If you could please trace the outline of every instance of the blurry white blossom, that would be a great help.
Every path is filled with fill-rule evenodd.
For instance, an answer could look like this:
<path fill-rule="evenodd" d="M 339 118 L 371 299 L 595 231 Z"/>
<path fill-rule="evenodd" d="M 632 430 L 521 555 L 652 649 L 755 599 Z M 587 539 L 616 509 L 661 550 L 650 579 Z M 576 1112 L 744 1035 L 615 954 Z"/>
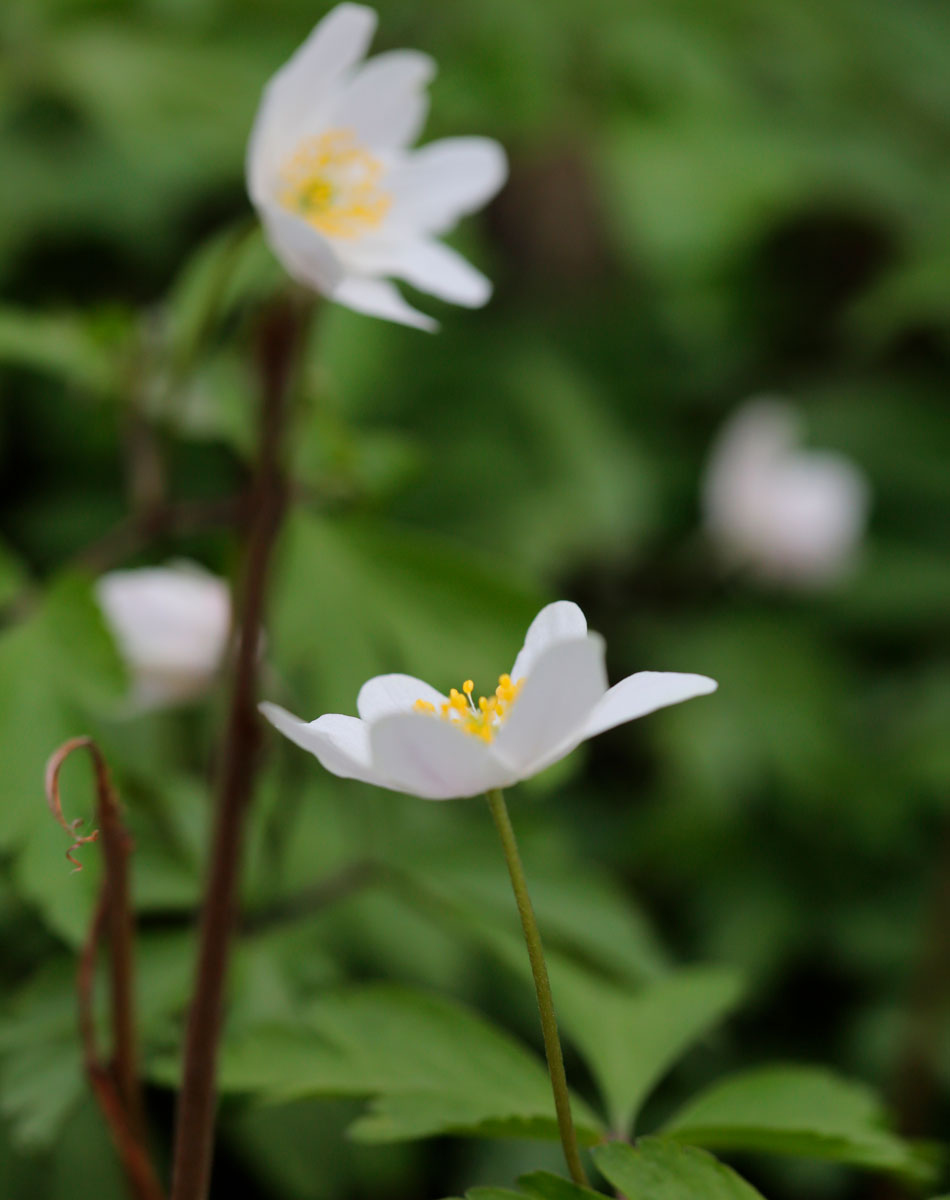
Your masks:
<path fill-rule="evenodd" d="M 500 145 L 488 138 L 466 137 L 439 140 L 414 151 L 409 148 L 423 128 L 428 108 L 427 86 L 435 73 L 435 63 L 425 54 L 410 50 L 391 51 L 363 61 L 377 23 L 375 11 L 360 4 L 342 3 L 331 11 L 266 86 L 254 125 L 247 152 L 247 185 L 273 250 L 296 280 L 355 310 L 427 330 L 437 324 L 408 304 L 388 277 L 397 278 L 446 301 L 472 307 L 484 305 L 491 293 L 491 283 L 462 257 L 439 240 L 463 216 L 481 207 L 499 190 L 507 175 L 506 157 Z"/>
<path fill-rule="evenodd" d="M 96 583 L 97 599 L 133 682 L 130 707 L 138 711 L 172 705 L 196 698 L 210 686 L 223 660 L 229 642 L 231 626 L 231 598 L 226 582 L 193 564 L 185 563 L 167 566 L 115 571 L 102 576 Z"/>
<path fill-rule="evenodd" d="M 835 452 L 801 448 L 801 421 L 795 408 L 778 400 L 762 399 L 749 402 L 727 421 L 712 449 L 704 480 L 703 497 L 705 525 L 724 561 L 747 568 L 761 579 L 804 588 L 828 585 L 851 570 L 866 526 L 870 495 L 865 477 L 853 463 Z"/>

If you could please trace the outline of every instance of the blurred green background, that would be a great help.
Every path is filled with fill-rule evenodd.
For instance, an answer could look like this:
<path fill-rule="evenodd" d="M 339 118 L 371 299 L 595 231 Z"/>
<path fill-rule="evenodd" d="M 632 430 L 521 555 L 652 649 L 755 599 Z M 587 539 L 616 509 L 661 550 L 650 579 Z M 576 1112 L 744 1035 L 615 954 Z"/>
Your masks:
<path fill-rule="evenodd" d="M 770 1059 L 825 1062 L 888 1093 L 910 1132 L 939 1138 L 950 1116 L 948 631 L 950 475 L 950 8 L 936 0 L 482 0 L 477 4 L 381 0 L 377 48 L 419 46 L 440 61 L 427 137 L 478 132 L 502 139 L 513 161 L 510 186 L 454 240 L 497 284 L 492 305 L 474 314 L 419 300 L 444 323 L 435 338 L 328 308 L 312 345 L 292 451 L 301 497 L 280 550 L 267 642 L 265 693 L 304 715 L 353 710 L 359 683 L 378 671 L 407 670 L 445 688 L 471 674 L 482 689 L 510 664 L 535 609 L 554 596 L 576 599 L 606 638 L 612 679 L 642 668 L 708 672 L 720 693 L 606 735 L 510 799 L 548 935 L 624 979 L 651 977 L 674 963 L 710 962 L 740 969 L 748 985 L 739 1013 L 686 1060 L 654 1096 L 647 1128 L 718 1073 Z M 0 9 L 0 675 L 0 985 L 0 1192 L 6 1200 L 109 1200 L 122 1194 L 108 1143 L 81 1082 L 70 984 L 96 881 L 95 855 L 72 877 L 42 800 L 41 764 L 64 736 L 93 731 L 114 763 L 136 834 L 148 1051 L 156 1079 L 177 1042 L 191 964 L 190 924 L 200 881 L 209 773 L 224 698 L 124 722 L 114 712 L 127 683 L 89 595 L 88 569 L 190 556 L 230 574 L 238 548 L 228 530 L 172 533 L 125 544 L 106 535 L 143 499 L 141 432 L 171 498 L 198 502 L 234 495 L 244 481 L 256 393 L 247 313 L 280 275 L 257 242 L 233 251 L 234 223 L 247 219 L 242 150 L 262 85 L 325 10 L 297 0 L 5 0 Z M 432 987 L 473 1004 L 536 1046 L 530 993 L 449 923 L 426 888 L 508 916 L 505 881 L 482 803 L 430 805 L 335 780 L 272 738 L 253 825 L 229 1036 L 292 1015 L 330 982 L 384 978 Z M 872 525 L 857 574 L 826 592 L 798 596 L 722 573 L 701 532 L 700 471 L 718 426 L 741 400 L 767 390 L 801 404 L 813 443 L 847 453 L 870 478 Z M 364 1147 L 343 1137 L 360 1104 L 308 1099 L 277 1105 L 226 1096 L 215 1194 L 275 1200 L 433 1196 L 559 1162 L 549 1143 L 450 1139 Z M 771 1198 L 882 1196 L 867 1178 L 810 1163 L 741 1162 Z M 300 908 L 293 897 L 372 854 L 416 881 L 400 890 L 366 874 Z M 221 261 L 239 255 L 223 321 L 204 327 L 199 317 Z M 160 1147 L 169 1140 L 172 1096 L 157 1083 L 149 1097 Z M 80 767 L 66 773 L 70 815 L 88 806 Z"/>

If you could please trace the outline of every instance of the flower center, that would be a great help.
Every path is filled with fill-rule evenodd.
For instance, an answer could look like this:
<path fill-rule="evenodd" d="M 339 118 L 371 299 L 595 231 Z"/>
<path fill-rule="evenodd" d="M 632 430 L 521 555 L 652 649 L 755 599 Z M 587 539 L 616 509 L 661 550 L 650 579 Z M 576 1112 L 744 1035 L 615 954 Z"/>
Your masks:
<path fill-rule="evenodd" d="M 508 674 L 502 674 L 494 693 L 491 697 L 480 697 L 477 703 L 473 700 L 474 682 L 468 679 L 463 683 L 461 692 L 455 688 L 451 689 L 449 699 L 438 708 L 430 702 L 422 699 L 415 701 L 415 710 L 437 716 L 444 720 L 457 724 L 463 732 L 489 743 L 493 740 L 499 728 L 508 715 L 523 686 L 523 678 L 514 683 Z"/>
<path fill-rule="evenodd" d="M 356 141 L 352 131 L 347 129 L 334 129 L 304 140 L 281 171 L 282 184 L 278 199 L 283 206 L 329 237 L 340 238 L 356 238 L 383 221 L 392 203 L 391 195 L 379 186 L 384 170 L 384 165 Z"/>

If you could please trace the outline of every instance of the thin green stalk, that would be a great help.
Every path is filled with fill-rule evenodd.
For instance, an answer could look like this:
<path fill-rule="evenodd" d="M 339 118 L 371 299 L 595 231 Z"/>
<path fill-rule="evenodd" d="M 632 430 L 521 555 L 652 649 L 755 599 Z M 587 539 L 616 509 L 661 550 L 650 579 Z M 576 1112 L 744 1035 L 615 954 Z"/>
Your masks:
<path fill-rule="evenodd" d="M 487 793 L 488 803 L 501 840 L 520 918 L 534 980 L 547 1063 L 553 1093 L 559 1131 L 566 1162 L 574 1183 L 587 1186 L 588 1180 L 581 1161 L 576 1133 L 571 1112 L 569 1095 L 551 988 L 539 930 L 531 901 L 514 831 L 502 790 L 494 789 Z"/>

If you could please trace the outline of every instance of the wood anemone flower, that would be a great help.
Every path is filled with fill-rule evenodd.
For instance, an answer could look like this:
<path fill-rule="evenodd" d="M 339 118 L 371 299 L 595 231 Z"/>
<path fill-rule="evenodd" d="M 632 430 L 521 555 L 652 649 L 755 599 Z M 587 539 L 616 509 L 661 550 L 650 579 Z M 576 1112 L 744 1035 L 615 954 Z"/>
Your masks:
<path fill-rule="evenodd" d="M 211 686 L 223 662 L 231 635 L 231 601 L 228 583 L 193 563 L 177 563 L 167 566 L 117 570 L 100 577 L 96 584 L 97 600 L 129 673 L 132 687 L 127 706 L 131 714 L 187 702 L 200 696 Z"/>
<path fill-rule="evenodd" d="M 357 701 L 358 717 L 329 713 L 308 724 L 273 703 L 261 704 L 261 712 L 281 733 L 312 754 L 332 773 L 433 800 L 463 797 L 506 787 L 531 776 L 564 757 L 586 739 L 656 710 L 716 690 L 716 681 L 698 674 L 639 672 L 609 688 L 604 664 L 605 644 L 599 635 L 588 632 L 585 616 L 577 605 L 563 600 L 545 607 L 533 621 L 510 673 L 502 675 L 493 695 L 475 700 L 472 680 L 445 696 L 421 680 L 402 674 L 379 675 L 362 686 Z"/>
<path fill-rule="evenodd" d="M 871 492 L 863 472 L 845 457 L 835 452 L 802 447 L 801 414 L 793 407 L 779 400 L 764 398 L 746 403 L 729 419 L 715 442 L 705 476 L 703 494 L 706 527 L 724 563 L 746 569 L 760 580 L 800 589 L 816 589 L 829 586 L 849 573 L 855 565 L 866 527 Z"/>
<path fill-rule="evenodd" d="M 507 160 L 501 145 L 487 138 L 467 137 L 438 140 L 416 150 L 409 149 L 423 127 L 428 109 L 427 86 L 435 73 L 435 62 L 425 54 L 409 50 L 390 51 L 363 62 L 377 22 L 375 11 L 362 5 L 343 2 L 326 15 L 265 88 L 247 148 L 247 186 L 271 246 L 291 276 L 304 285 L 356 311 L 433 331 L 438 323 L 409 305 L 391 280 L 395 278 L 449 302 L 472 307 L 485 305 L 492 291 L 488 279 L 439 239 L 463 216 L 485 205 L 507 178 Z"/>

